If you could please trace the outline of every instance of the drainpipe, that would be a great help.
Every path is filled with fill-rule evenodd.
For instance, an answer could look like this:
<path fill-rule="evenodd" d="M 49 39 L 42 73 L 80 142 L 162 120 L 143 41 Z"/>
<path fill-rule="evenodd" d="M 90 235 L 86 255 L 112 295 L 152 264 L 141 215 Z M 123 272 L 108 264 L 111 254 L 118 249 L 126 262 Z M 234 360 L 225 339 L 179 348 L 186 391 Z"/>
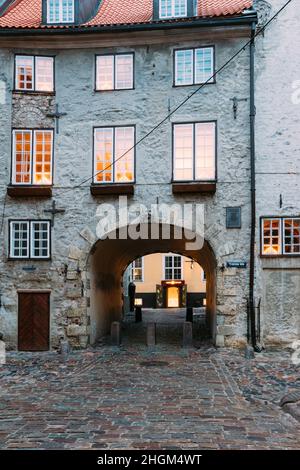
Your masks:
<path fill-rule="evenodd" d="M 257 351 L 256 335 L 255 312 L 254 280 L 255 278 L 255 249 L 256 227 L 256 187 L 255 164 L 255 117 L 256 113 L 255 102 L 255 45 L 255 37 L 256 25 L 253 21 L 251 28 L 250 59 L 250 157 L 251 179 L 251 227 L 250 250 L 250 264 L 249 287 L 249 304 L 250 324 L 251 340 L 253 348 Z"/>

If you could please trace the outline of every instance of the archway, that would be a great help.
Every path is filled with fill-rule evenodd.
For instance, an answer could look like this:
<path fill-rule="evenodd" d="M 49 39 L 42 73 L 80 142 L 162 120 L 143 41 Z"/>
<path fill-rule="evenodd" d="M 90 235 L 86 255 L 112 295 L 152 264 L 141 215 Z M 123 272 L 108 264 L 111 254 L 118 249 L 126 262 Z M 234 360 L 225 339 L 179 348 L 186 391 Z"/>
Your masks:
<path fill-rule="evenodd" d="M 216 261 L 215 256 L 208 242 L 204 241 L 203 247 L 199 250 L 193 250 L 187 249 L 187 238 L 176 239 L 171 229 L 171 236 L 168 240 L 160 236 L 156 239 L 141 239 L 133 240 L 129 238 L 123 239 L 115 239 L 107 238 L 96 242 L 91 250 L 89 259 L 90 279 L 90 313 L 91 321 L 90 330 L 91 334 L 90 338 L 91 344 L 109 333 L 112 321 L 121 321 L 123 304 L 122 295 L 122 281 L 123 275 L 128 265 L 137 258 L 143 256 L 157 252 L 164 253 L 172 252 L 191 258 L 201 265 L 206 274 L 207 291 L 206 298 L 207 320 L 211 336 L 215 341 L 216 331 Z"/>

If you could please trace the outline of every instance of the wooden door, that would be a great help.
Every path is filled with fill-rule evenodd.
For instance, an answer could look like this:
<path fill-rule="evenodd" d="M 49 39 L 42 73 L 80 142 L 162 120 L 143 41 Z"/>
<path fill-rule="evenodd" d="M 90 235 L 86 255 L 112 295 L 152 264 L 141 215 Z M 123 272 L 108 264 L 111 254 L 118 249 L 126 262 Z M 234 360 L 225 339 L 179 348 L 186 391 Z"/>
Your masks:
<path fill-rule="evenodd" d="M 35 292 L 18 293 L 18 349 L 22 351 L 45 351 L 49 349 L 49 318 L 50 310 L 49 305 L 50 295 L 49 293 Z"/>

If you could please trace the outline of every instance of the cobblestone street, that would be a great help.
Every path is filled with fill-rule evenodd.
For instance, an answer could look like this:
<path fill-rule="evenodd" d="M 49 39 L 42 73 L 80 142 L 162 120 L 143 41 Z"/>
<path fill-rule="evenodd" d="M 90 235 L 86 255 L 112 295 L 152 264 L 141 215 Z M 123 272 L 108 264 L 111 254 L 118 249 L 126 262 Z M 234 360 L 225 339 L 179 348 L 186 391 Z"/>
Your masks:
<path fill-rule="evenodd" d="M 9 352 L 7 366 L 0 368 L 0 449 L 234 449 L 300 449 L 300 423 L 279 407 L 280 399 L 288 392 L 300 386 L 299 367 L 293 366 L 288 353 L 266 353 L 256 356 L 256 360 L 246 361 L 238 351 L 217 350 L 207 344 L 198 349 L 184 350 L 177 345 L 159 346 L 152 352 L 142 345 L 125 343 L 119 350 L 108 345 L 85 352 L 73 352 L 65 362 L 57 353 L 33 354 Z"/>

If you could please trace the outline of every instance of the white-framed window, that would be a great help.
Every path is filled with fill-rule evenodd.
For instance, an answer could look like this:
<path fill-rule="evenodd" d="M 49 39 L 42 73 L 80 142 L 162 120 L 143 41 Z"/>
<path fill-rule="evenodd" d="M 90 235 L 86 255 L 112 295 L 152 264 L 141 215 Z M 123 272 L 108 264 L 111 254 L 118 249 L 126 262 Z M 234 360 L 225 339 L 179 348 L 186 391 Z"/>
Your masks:
<path fill-rule="evenodd" d="M 130 272 L 131 281 L 136 282 L 143 282 L 144 280 L 144 261 L 143 257 L 140 257 L 133 261 L 132 265 L 131 266 L 131 274 Z"/>
<path fill-rule="evenodd" d="M 262 255 L 268 256 L 285 255 L 300 255 L 300 218 L 290 217 L 285 217 L 279 218 L 273 217 L 275 218 L 262 218 Z"/>
<path fill-rule="evenodd" d="M 47 23 L 51 24 L 62 23 L 74 23 L 75 16 L 74 5 L 74 0 L 47 0 Z"/>
<path fill-rule="evenodd" d="M 174 54 L 175 86 L 180 86 L 206 83 L 209 79 L 209 83 L 214 83 L 214 78 L 210 78 L 214 75 L 214 47 L 206 47 L 175 50 Z"/>
<path fill-rule="evenodd" d="M 175 255 L 171 254 L 169 255 L 165 255 L 164 258 L 164 274 L 165 280 L 182 280 L 182 257 L 179 255 Z"/>
<path fill-rule="evenodd" d="M 135 129 L 133 125 L 126 127 L 103 127 L 94 129 L 94 183 L 122 183 L 133 182 L 135 177 L 135 153 L 134 149 L 135 139 Z"/>
<path fill-rule="evenodd" d="M 159 0 L 159 17 L 162 19 L 167 18 L 186 17 L 187 15 L 187 1 L 189 0 Z"/>
<path fill-rule="evenodd" d="M 9 252 L 10 258 L 27 259 L 50 259 L 50 221 L 24 220 L 20 221 L 10 221 L 9 240 L 10 254 Z"/>
<path fill-rule="evenodd" d="M 120 90 L 133 89 L 134 85 L 134 54 L 132 53 L 108 55 L 100 55 L 96 56 L 96 91 L 105 91 Z"/>
<path fill-rule="evenodd" d="M 216 122 L 200 122 L 198 123 L 192 123 L 174 124 L 173 133 L 173 177 L 174 181 L 213 181 L 216 177 Z"/>
<path fill-rule="evenodd" d="M 13 153 L 12 176 L 12 183 L 18 185 L 52 185 L 52 171 L 53 149 L 53 130 L 33 130 L 13 130 Z"/>
<path fill-rule="evenodd" d="M 15 90 L 20 91 L 54 92 L 54 57 L 21 55 L 15 55 Z"/>

